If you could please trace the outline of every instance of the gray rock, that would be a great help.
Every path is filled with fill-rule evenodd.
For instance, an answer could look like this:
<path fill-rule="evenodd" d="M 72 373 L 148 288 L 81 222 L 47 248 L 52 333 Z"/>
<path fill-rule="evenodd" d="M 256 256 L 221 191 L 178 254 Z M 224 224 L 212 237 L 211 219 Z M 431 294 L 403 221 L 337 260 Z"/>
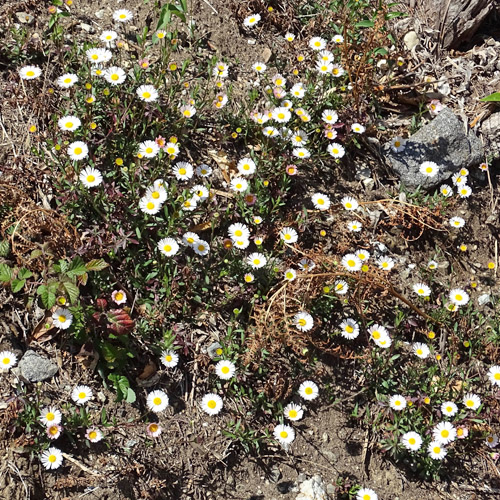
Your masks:
<path fill-rule="evenodd" d="M 471 130 L 467 132 L 461 120 L 449 108 L 444 108 L 433 120 L 408 139 L 404 150 L 398 153 L 392 151 L 389 142 L 383 146 L 383 153 L 388 163 L 398 175 L 402 184 L 411 189 L 421 186 L 428 189 L 435 187 L 448 179 L 462 168 L 469 168 L 480 163 L 484 155 L 481 142 Z M 429 177 L 420 173 L 419 168 L 424 161 L 434 161 L 439 167 L 439 172 L 433 177 Z"/>
<path fill-rule="evenodd" d="M 481 126 L 481 130 L 485 139 L 486 144 L 488 152 L 494 157 L 500 157 L 500 112 L 496 112 L 483 121 Z"/>
<path fill-rule="evenodd" d="M 300 493 L 296 498 L 296 500 L 328 500 L 329 496 L 326 490 L 326 486 L 320 476 L 315 475 L 310 479 L 305 481 L 299 485 L 299 489 Z"/>
<path fill-rule="evenodd" d="M 31 382 L 36 382 L 46 380 L 51 378 L 58 372 L 58 366 L 46 358 L 31 350 L 28 350 L 21 359 L 19 363 L 19 369 L 23 378 Z"/>
<path fill-rule="evenodd" d="M 414 31 L 410 31 L 404 36 L 403 41 L 405 45 L 408 50 L 412 50 L 415 47 L 420 43 L 419 38 L 416 32 Z"/>

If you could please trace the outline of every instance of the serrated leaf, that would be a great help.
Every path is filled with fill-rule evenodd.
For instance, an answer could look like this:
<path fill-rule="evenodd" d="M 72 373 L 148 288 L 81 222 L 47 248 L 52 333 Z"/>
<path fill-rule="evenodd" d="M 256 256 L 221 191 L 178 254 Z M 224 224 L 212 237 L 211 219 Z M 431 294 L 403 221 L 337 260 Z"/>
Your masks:
<path fill-rule="evenodd" d="M 12 292 L 15 293 L 21 290 L 24 286 L 26 282 L 26 280 L 22 279 L 14 279 L 11 283 Z"/>
<path fill-rule="evenodd" d="M 3 263 L 1 264 L 0 265 L 0 281 L 3 282 L 8 282 L 12 279 L 13 275 L 13 271 L 7 264 Z"/>
<path fill-rule="evenodd" d="M 108 267 L 110 265 L 107 263 L 102 259 L 93 259 L 85 264 L 85 267 L 87 271 L 100 271 Z"/>
<path fill-rule="evenodd" d="M 64 289 L 65 289 L 72 304 L 75 304 L 78 299 L 79 295 L 79 291 L 78 287 L 74 284 L 70 282 L 63 282 Z"/>
<path fill-rule="evenodd" d="M 71 277 L 75 277 L 80 276 L 86 273 L 87 269 L 83 260 L 78 256 L 72 260 L 66 273 L 67 275 Z"/>
<path fill-rule="evenodd" d="M 122 335 L 130 333 L 133 329 L 136 323 L 130 317 L 127 312 L 121 309 L 113 309 L 107 313 L 107 318 L 109 323 L 107 328 L 118 335 Z"/>
<path fill-rule="evenodd" d="M 25 279 L 29 278 L 33 276 L 33 273 L 27 269 L 23 267 L 18 272 L 18 273 L 17 277 L 20 279 Z"/>
<path fill-rule="evenodd" d="M 43 285 L 40 285 L 37 290 L 37 294 L 40 295 L 41 300 L 43 305 L 45 309 L 51 309 L 55 304 L 56 299 L 56 295 L 51 291 L 49 290 L 47 286 Z"/>
<path fill-rule="evenodd" d="M 3 240 L 1 241 L 0 242 L 0 255 L 1 257 L 5 257 L 9 254 L 10 250 L 10 245 L 8 240 Z"/>

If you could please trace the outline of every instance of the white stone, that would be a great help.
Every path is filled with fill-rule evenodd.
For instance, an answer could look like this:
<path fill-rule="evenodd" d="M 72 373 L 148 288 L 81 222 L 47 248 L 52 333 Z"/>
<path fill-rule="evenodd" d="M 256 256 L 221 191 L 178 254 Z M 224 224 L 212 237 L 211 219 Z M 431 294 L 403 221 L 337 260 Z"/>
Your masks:
<path fill-rule="evenodd" d="M 296 498 L 296 500 L 328 500 L 329 496 L 326 490 L 326 488 L 320 476 L 313 476 L 312 478 L 301 483 L 299 487 L 299 494 Z"/>

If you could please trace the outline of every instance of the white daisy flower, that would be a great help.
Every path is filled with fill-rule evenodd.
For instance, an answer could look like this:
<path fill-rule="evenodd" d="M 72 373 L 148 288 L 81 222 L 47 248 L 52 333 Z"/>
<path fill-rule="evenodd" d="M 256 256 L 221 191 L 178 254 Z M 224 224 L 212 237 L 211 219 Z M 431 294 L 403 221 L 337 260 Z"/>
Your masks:
<path fill-rule="evenodd" d="M 132 20 L 133 18 L 133 13 L 130 11 L 126 9 L 119 9 L 113 12 L 113 19 L 114 21 L 124 23 Z"/>
<path fill-rule="evenodd" d="M 100 441 L 103 439 L 103 435 L 102 431 L 97 428 L 93 427 L 86 430 L 86 437 L 90 442 L 95 443 Z"/>
<path fill-rule="evenodd" d="M 245 224 L 239 223 L 232 223 L 228 228 L 228 233 L 231 239 L 235 239 L 237 238 L 244 239 L 248 239 L 250 236 L 250 232 L 249 228 Z"/>
<path fill-rule="evenodd" d="M 430 295 L 431 291 L 430 287 L 423 283 L 417 283 L 413 285 L 413 292 L 422 297 L 427 297 Z"/>
<path fill-rule="evenodd" d="M 199 184 L 194 186 L 190 189 L 190 192 L 196 196 L 200 200 L 198 201 L 202 202 L 209 198 L 210 193 L 207 187 Z"/>
<path fill-rule="evenodd" d="M 323 50 L 319 52 L 318 56 L 318 60 L 321 61 L 329 63 L 333 61 L 334 57 L 333 53 L 328 50 Z"/>
<path fill-rule="evenodd" d="M 238 248 L 239 250 L 243 250 L 247 248 L 249 246 L 250 242 L 248 239 L 240 238 L 235 238 L 237 239 L 232 239 L 232 242 L 235 248 Z"/>
<path fill-rule="evenodd" d="M 334 284 L 334 290 L 336 294 L 341 295 L 345 295 L 347 292 L 349 287 L 348 286 L 347 282 L 343 280 L 337 280 Z"/>
<path fill-rule="evenodd" d="M 316 193 L 311 197 L 312 201 L 315 208 L 322 211 L 327 210 L 330 208 L 330 204 L 331 204 L 329 197 L 327 195 L 320 193 Z"/>
<path fill-rule="evenodd" d="M 173 167 L 172 171 L 175 177 L 179 180 L 188 180 L 192 178 L 194 173 L 193 166 L 188 162 L 177 162 Z"/>
<path fill-rule="evenodd" d="M 139 154 L 147 158 L 153 158 L 157 156 L 160 148 L 156 142 L 152 140 L 148 140 L 139 144 Z"/>
<path fill-rule="evenodd" d="M 204 240 L 200 239 L 197 241 L 192 246 L 193 249 L 196 254 L 201 256 L 205 256 L 210 252 L 210 248 L 209 243 Z"/>
<path fill-rule="evenodd" d="M 213 170 L 212 169 L 209 165 L 203 164 L 197 167 L 196 168 L 196 175 L 198 175 L 200 177 L 207 177 L 211 175 Z"/>
<path fill-rule="evenodd" d="M 289 420 L 294 421 L 298 421 L 302 419 L 304 411 L 300 405 L 292 403 L 289 403 L 284 409 L 284 416 Z"/>
<path fill-rule="evenodd" d="M 308 312 L 301 311 L 296 314 L 293 318 L 293 324 L 298 330 L 303 331 L 308 331 L 312 329 L 314 322 L 313 318 Z"/>
<path fill-rule="evenodd" d="M 157 246 L 160 251 L 163 255 L 168 256 L 168 257 L 173 256 L 178 252 L 179 248 L 179 246 L 176 240 L 172 238 L 163 238 L 158 242 Z"/>
<path fill-rule="evenodd" d="M 73 316 L 71 312 L 67 309 L 62 308 L 58 308 L 52 315 L 53 321 L 54 326 L 61 329 L 65 329 L 69 328 L 73 320 Z"/>
<path fill-rule="evenodd" d="M 304 258 L 299 261 L 299 267 L 302 271 L 306 271 L 307 272 L 313 270 L 316 265 L 312 260 L 305 258 Z"/>
<path fill-rule="evenodd" d="M 444 184 L 440 186 L 440 192 L 443 196 L 448 197 L 452 196 L 453 194 L 453 189 L 448 185 Z"/>
<path fill-rule="evenodd" d="M 288 281 L 293 281 L 296 277 L 296 272 L 294 269 L 290 268 L 284 272 L 284 279 Z"/>
<path fill-rule="evenodd" d="M 367 251 L 363 249 L 362 249 L 355 251 L 355 255 L 363 262 L 368 261 L 370 257 L 370 253 Z"/>
<path fill-rule="evenodd" d="M 93 393 L 90 387 L 83 385 L 78 385 L 72 390 L 71 397 L 74 402 L 78 405 L 82 405 L 89 401 L 93 398 Z"/>
<path fill-rule="evenodd" d="M 322 61 L 318 61 L 316 64 L 316 71 L 321 74 L 328 74 L 332 72 L 333 66 L 331 63 L 326 62 Z"/>
<path fill-rule="evenodd" d="M 49 406 L 42 409 L 40 413 L 39 419 L 42 424 L 46 426 L 60 424 L 62 420 L 62 414 L 59 409 L 53 406 Z M 0 357 L 1 359 L 1 354 Z"/>
<path fill-rule="evenodd" d="M 336 111 L 328 109 L 327 109 L 322 112 L 322 119 L 325 123 L 330 124 L 335 124 L 338 120 L 338 115 Z"/>
<path fill-rule="evenodd" d="M 347 318 L 347 319 L 343 321 L 340 325 L 341 333 L 342 337 L 351 340 L 357 338 L 359 335 L 359 325 L 355 320 L 351 318 Z"/>
<path fill-rule="evenodd" d="M 494 434 L 489 434 L 491 435 L 487 436 L 485 441 L 487 446 L 491 448 L 495 448 L 498 444 L 499 440 L 498 435 Z"/>
<path fill-rule="evenodd" d="M 184 116 L 184 117 L 189 118 L 193 117 L 196 113 L 196 108 L 192 105 L 184 105 L 179 108 L 180 113 Z"/>
<path fill-rule="evenodd" d="M 440 460 L 444 459 L 447 453 L 446 449 L 440 443 L 436 441 L 433 441 L 429 444 L 428 449 L 428 453 L 431 458 L 435 460 Z"/>
<path fill-rule="evenodd" d="M 332 157 L 337 158 L 342 158 L 345 154 L 345 150 L 343 146 L 338 143 L 333 142 L 335 143 L 332 143 L 327 146 L 327 150 Z"/>
<path fill-rule="evenodd" d="M 305 89 L 303 83 L 300 82 L 293 85 L 290 90 L 290 94 L 299 99 L 303 98 L 305 94 Z"/>
<path fill-rule="evenodd" d="M 430 161 L 426 161 L 421 164 L 421 165 L 419 169 L 420 173 L 428 177 L 434 177 L 438 174 L 439 169 L 438 165 L 434 162 Z"/>
<path fill-rule="evenodd" d="M 144 196 L 149 199 L 151 199 L 155 200 L 160 203 L 162 203 L 167 200 L 168 194 L 166 190 L 164 182 L 163 185 L 155 185 L 148 187 Z"/>
<path fill-rule="evenodd" d="M 353 272 L 359 271 L 361 269 L 362 265 L 361 260 L 354 254 L 347 254 L 342 258 L 341 262 L 342 266 L 347 270 Z"/>
<path fill-rule="evenodd" d="M 228 71 L 229 65 L 221 61 L 218 61 L 213 69 L 213 73 L 212 71 L 213 76 L 221 78 L 226 78 L 228 75 Z"/>
<path fill-rule="evenodd" d="M 306 144 L 308 141 L 308 136 L 305 132 L 301 130 L 297 130 L 292 133 L 290 139 L 293 145 L 296 146 L 300 146 Z"/>
<path fill-rule="evenodd" d="M 309 47 L 315 51 L 319 51 L 323 50 L 326 46 L 326 40 L 320 37 L 314 37 L 310 39 L 309 43 Z"/>
<path fill-rule="evenodd" d="M 159 199 L 155 199 L 151 197 L 147 196 L 143 196 L 139 201 L 139 209 L 144 213 L 148 214 L 153 215 L 157 213 L 161 210 L 162 203 Z"/>
<path fill-rule="evenodd" d="M 85 187 L 90 188 L 97 186 L 102 183 L 103 180 L 102 175 L 99 170 L 91 167 L 87 167 L 80 172 L 79 178 L 82 183 Z"/>
<path fill-rule="evenodd" d="M 262 131 L 265 136 L 272 137 L 279 135 L 279 131 L 274 127 L 270 126 L 266 126 Z"/>
<path fill-rule="evenodd" d="M 337 44 L 340 44 L 344 42 L 344 37 L 342 35 L 338 34 L 334 36 L 333 35 L 332 41 Z"/>
<path fill-rule="evenodd" d="M 168 349 L 170 350 L 166 350 L 162 351 L 161 356 L 161 362 L 164 366 L 168 368 L 172 368 L 176 367 L 179 361 L 179 356 L 175 351 Z"/>
<path fill-rule="evenodd" d="M 392 344 L 392 340 L 388 335 L 387 337 L 381 338 L 374 340 L 375 344 L 379 347 L 386 349 L 390 347 Z"/>
<path fill-rule="evenodd" d="M 385 339 L 389 338 L 389 335 L 387 329 L 383 326 L 377 324 L 373 324 L 368 330 L 368 333 L 371 339 L 375 341 L 376 342 Z"/>
<path fill-rule="evenodd" d="M 116 31 L 110 30 L 106 30 L 101 33 L 99 40 L 106 43 L 108 47 L 110 46 L 111 42 L 117 39 L 118 35 Z"/>
<path fill-rule="evenodd" d="M 248 188 L 248 183 L 244 178 L 238 177 L 234 177 L 236 178 L 231 179 L 231 189 L 234 191 L 239 192 L 243 192 L 247 190 Z"/>
<path fill-rule="evenodd" d="M 290 112 L 287 108 L 283 107 L 276 107 L 272 112 L 272 119 L 279 123 L 285 123 L 289 121 L 291 117 L 291 113 Z"/>
<path fill-rule="evenodd" d="M 102 64 L 106 63 L 111 59 L 112 55 L 111 51 L 101 48 L 92 48 L 85 51 L 88 60 L 93 64 Z"/>
<path fill-rule="evenodd" d="M 428 346 L 427 345 L 422 343 L 417 342 L 413 344 L 412 349 L 414 354 L 418 357 L 422 359 L 426 359 L 429 355 L 430 354 L 430 350 Z"/>
<path fill-rule="evenodd" d="M 458 216 L 454 216 L 449 219 L 449 224 L 451 227 L 458 228 L 462 228 L 465 224 L 465 220 L 462 218 Z"/>
<path fill-rule="evenodd" d="M 350 221 L 347 223 L 347 227 L 349 231 L 354 232 L 360 232 L 362 229 L 362 223 L 358 221 Z"/>
<path fill-rule="evenodd" d="M 366 488 L 361 488 L 357 493 L 356 500 L 378 500 L 378 497 L 376 493 L 372 489 Z"/>
<path fill-rule="evenodd" d="M 62 88 L 71 88 L 74 84 L 78 82 L 79 80 L 78 76 L 75 74 L 68 73 L 61 75 L 56 81 L 57 85 Z"/>
<path fill-rule="evenodd" d="M 433 430 L 433 436 L 434 440 L 440 443 L 440 444 L 445 445 L 455 440 L 457 433 L 455 428 L 450 422 L 444 421 L 437 424 L 437 425 Z"/>
<path fill-rule="evenodd" d="M 309 151 L 305 148 L 294 148 L 292 151 L 292 155 L 300 159 L 306 159 L 310 157 L 311 155 Z"/>
<path fill-rule="evenodd" d="M 148 394 L 146 403 L 148 408 L 155 413 L 161 412 L 165 410 L 169 404 L 169 400 L 168 396 L 164 391 L 160 390 L 154 390 Z"/>
<path fill-rule="evenodd" d="M 157 423 L 153 422 L 147 425 L 146 431 L 147 435 L 151 437 L 157 437 L 161 434 L 162 430 L 162 427 Z"/>
<path fill-rule="evenodd" d="M 69 156 L 72 160 L 77 161 L 86 158 L 88 155 L 88 146 L 84 142 L 80 141 L 76 141 L 69 144 L 67 152 Z"/>
<path fill-rule="evenodd" d="M 236 367 L 234 363 L 228 360 L 221 360 L 216 364 L 215 369 L 216 375 L 223 380 L 229 380 L 235 375 L 236 371 Z"/>
<path fill-rule="evenodd" d="M 138 97 L 142 100 L 146 102 L 153 102 L 157 100 L 159 96 L 158 92 L 154 86 L 152 85 L 143 85 L 138 88 L 137 87 L 136 93 Z"/>
<path fill-rule="evenodd" d="M 366 130 L 364 126 L 358 123 L 353 123 L 351 126 L 351 130 L 355 133 L 359 134 L 363 134 L 365 131 Z"/>
<path fill-rule="evenodd" d="M 407 402 L 404 396 L 398 395 L 393 395 L 389 400 L 389 405 L 392 409 L 396 411 L 400 411 L 407 407 Z"/>
<path fill-rule="evenodd" d="M 48 470 L 52 469 L 56 469 L 60 467 L 63 461 L 63 456 L 61 451 L 57 448 L 53 447 L 49 447 L 47 450 L 43 451 L 40 457 L 43 466 Z"/>
<path fill-rule="evenodd" d="M 284 36 L 285 40 L 289 42 L 291 42 L 295 39 L 295 35 L 293 33 L 287 32 Z"/>
<path fill-rule="evenodd" d="M 66 131 L 73 131 L 77 129 L 81 126 L 81 122 L 79 118 L 78 117 L 69 115 L 70 116 L 61 117 L 58 121 L 58 125 L 61 130 Z"/>
<path fill-rule="evenodd" d="M 246 27 L 252 27 L 256 25 L 261 19 L 261 18 L 260 14 L 256 13 L 249 16 L 244 19 L 243 24 Z"/>
<path fill-rule="evenodd" d="M 394 137 L 391 141 L 391 150 L 398 153 L 401 152 L 405 149 L 406 141 L 405 139 L 398 136 Z"/>
<path fill-rule="evenodd" d="M 427 267 L 432 270 L 437 269 L 439 264 L 436 261 L 432 260 L 428 262 Z"/>
<path fill-rule="evenodd" d="M 441 411 L 445 416 L 452 417 L 458 412 L 458 408 L 456 404 L 454 402 L 450 401 L 446 401 L 442 403 L 441 407 Z"/>
<path fill-rule="evenodd" d="M 479 396 L 475 394 L 471 393 L 467 393 L 464 397 L 463 399 L 463 403 L 468 409 L 473 410 L 477 410 L 481 405 L 481 400 Z"/>
<path fill-rule="evenodd" d="M 290 244 L 294 243 L 298 241 L 298 234 L 296 230 L 292 228 L 286 227 L 280 231 L 280 238 L 286 243 Z"/>
<path fill-rule="evenodd" d="M 449 298 L 452 303 L 458 306 L 460 306 L 464 305 L 468 303 L 470 298 L 468 293 L 465 290 L 461 289 L 452 289 L 449 293 Z"/>
<path fill-rule="evenodd" d="M 304 381 L 299 387 L 298 392 L 301 397 L 306 400 L 312 400 L 316 399 L 319 393 L 319 390 L 318 385 L 311 381 Z"/>
<path fill-rule="evenodd" d="M 469 185 L 464 184 L 458 187 L 458 193 L 461 199 L 462 198 L 467 198 L 472 194 L 472 190 Z"/>
<path fill-rule="evenodd" d="M 348 196 L 341 198 L 341 203 L 346 210 L 356 210 L 359 206 L 359 204 L 355 198 Z"/>
<path fill-rule="evenodd" d="M 38 78 L 41 74 L 42 71 L 39 67 L 31 65 L 27 65 L 19 69 L 18 72 L 21 78 L 25 80 L 30 80 Z"/>
<path fill-rule="evenodd" d="M 459 171 L 452 176 L 452 183 L 457 187 L 461 186 L 467 183 L 467 177 L 466 175 L 462 175 Z"/>
<path fill-rule="evenodd" d="M 200 239 L 198 235 L 196 233 L 192 232 L 186 232 L 182 237 L 182 243 L 186 245 L 191 246 L 195 243 Z"/>
<path fill-rule="evenodd" d="M 265 63 L 261 62 L 255 62 L 252 67 L 254 71 L 255 71 L 258 73 L 263 73 L 266 71 L 267 67 Z"/>
<path fill-rule="evenodd" d="M 494 385 L 500 386 L 500 366 L 498 365 L 494 365 L 489 368 L 488 373 L 488 377 L 491 383 Z"/>
<path fill-rule="evenodd" d="M 222 410 L 223 406 L 223 401 L 219 395 L 212 393 L 208 393 L 202 398 L 201 405 L 202 410 L 206 413 L 212 416 L 218 414 Z"/>
<path fill-rule="evenodd" d="M 331 72 L 334 77 L 339 77 L 343 76 L 345 72 L 344 68 L 340 65 L 338 64 L 334 64 L 332 68 Z"/>
<path fill-rule="evenodd" d="M 168 142 L 163 149 L 170 156 L 175 158 L 179 153 L 179 147 L 178 143 Z"/>
<path fill-rule="evenodd" d="M 293 442 L 295 438 L 295 433 L 294 429 L 290 426 L 282 424 L 275 426 L 273 433 L 276 440 L 281 444 L 286 446 Z"/>
<path fill-rule="evenodd" d="M 401 439 L 403 444 L 408 450 L 413 451 L 418 451 L 421 447 L 422 443 L 422 439 L 420 435 L 413 431 L 404 433 Z"/>
<path fill-rule="evenodd" d="M 380 269 L 382 269 L 386 271 L 390 271 L 394 266 L 395 262 L 392 258 L 388 257 L 381 257 L 376 262 Z"/>
<path fill-rule="evenodd" d="M 267 262 L 267 259 L 262 253 L 254 252 L 247 257 L 246 261 L 253 269 L 257 269 L 261 268 L 265 266 Z"/>
<path fill-rule="evenodd" d="M 247 157 L 240 160 L 239 161 L 237 165 L 238 172 L 242 175 L 247 176 L 252 175 L 256 170 L 256 166 L 255 162 L 251 159 Z"/>
<path fill-rule="evenodd" d="M 103 71 L 103 76 L 107 82 L 113 85 L 117 85 L 121 84 L 125 81 L 126 77 L 125 71 L 121 68 L 116 66 L 112 66 Z"/>
<path fill-rule="evenodd" d="M 6 350 L 1 352 L 0 353 L 0 370 L 8 370 L 13 367 L 17 364 L 17 357 L 13 352 Z"/>

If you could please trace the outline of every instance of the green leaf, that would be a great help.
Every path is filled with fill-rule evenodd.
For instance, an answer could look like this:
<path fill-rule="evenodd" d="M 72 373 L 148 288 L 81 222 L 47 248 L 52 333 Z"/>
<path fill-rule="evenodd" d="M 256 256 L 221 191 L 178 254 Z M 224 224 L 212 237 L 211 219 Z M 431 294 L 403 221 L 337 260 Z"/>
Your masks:
<path fill-rule="evenodd" d="M 75 257 L 71 262 L 68 269 L 66 273 L 69 277 L 73 277 L 80 276 L 86 273 L 87 269 L 84 262 L 83 261 L 80 257 Z"/>
<path fill-rule="evenodd" d="M 496 92 L 494 93 L 481 99 L 481 101 L 486 102 L 500 102 L 500 92 Z"/>
<path fill-rule="evenodd" d="M 367 19 L 359 22 L 354 26 L 357 28 L 369 28 L 374 27 L 374 22 L 370 20 Z"/>
<path fill-rule="evenodd" d="M 102 259 L 93 259 L 85 264 L 85 267 L 87 271 L 100 271 L 108 267 L 110 265 L 107 263 Z"/>
<path fill-rule="evenodd" d="M 75 304 L 79 296 L 79 289 L 76 285 L 71 282 L 64 281 L 66 282 L 63 282 L 64 289 L 65 289 L 72 304 Z"/>
<path fill-rule="evenodd" d="M 386 56 L 388 54 L 388 50 L 382 47 L 378 47 L 380 48 L 376 48 L 373 53 L 375 55 L 379 55 Z"/>
<path fill-rule="evenodd" d="M 10 248 L 9 241 L 7 240 L 4 240 L 0 241 L 0 256 L 2 257 L 6 257 L 9 253 L 10 252 Z"/>
<path fill-rule="evenodd" d="M 23 267 L 18 272 L 18 278 L 21 279 L 25 279 L 29 278 L 33 276 L 33 273 L 27 269 Z"/>
<path fill-rule="evenodd" d="M 21 290 L 24 286 L 26 282 L 26 280 L 24 279 L 14 279 L 11 283 L 12 292 L 15 293 Z"/>
<path fill-rule="evenodd" d="M 127 391 L 127 395 L 126 396 L 125 401 L 129 403 L 134 403 L 136 400 L 136 394 L 134 390 L 129 387 Z"/>
<path fill-rule="evenodd" d="M 390 12 L 384 17 L 388 20 L 393 19 L 399 17 L 408 17 L 408 14 L 402 12 L 396 11 L 392 11 L 394 12 Z"/>
<path fill-rule="evenodd" d="M 37 289 L 37 294 L 40 295 L 41 300 L 43 305 L 45 309 L 49 309 L 53 307 L 55 305 L 56 297 L 55 293 L 51 292 L 48 287 L 44 285 L 40 285 Z"/>
<path fill-rule="evenodd" d="M 101 411 L 101 424 L 105 426 L 106 426 L 107 422 L 108 422 L 107 418 L 107 414 L 105 408 L 103 407 Z"/>
<path fill-rule="evenodd" d="M 3 263 L 1 264 L 0 265 L 0 282 L 8 282 L 12 279 L 13 275 L 13 271 L 7 264 Z"/>

